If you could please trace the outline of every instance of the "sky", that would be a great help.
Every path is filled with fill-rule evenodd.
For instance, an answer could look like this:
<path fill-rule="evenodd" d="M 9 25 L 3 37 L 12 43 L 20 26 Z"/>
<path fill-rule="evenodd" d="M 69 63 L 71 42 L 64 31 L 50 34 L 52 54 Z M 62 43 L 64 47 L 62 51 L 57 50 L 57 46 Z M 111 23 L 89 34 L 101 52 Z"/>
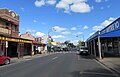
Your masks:
<path fill-rule="evenodd" d="M 41 37 L 45 35 L 51 35 L 55 42 L 63 42 L 66 40 L 70 40 L 72 43 L 77 44 L 78 40 L 84 41 L 97 31 L 102 29 L 113 21 L 120 16 L 120 0 L 0 0 L 0 8 L 7 8 L 10 10 L 12 10 L 17 13 L 20 17 L 20 34 L 22 34 L 28 32 L 29 32 L 36 37 Z"/>

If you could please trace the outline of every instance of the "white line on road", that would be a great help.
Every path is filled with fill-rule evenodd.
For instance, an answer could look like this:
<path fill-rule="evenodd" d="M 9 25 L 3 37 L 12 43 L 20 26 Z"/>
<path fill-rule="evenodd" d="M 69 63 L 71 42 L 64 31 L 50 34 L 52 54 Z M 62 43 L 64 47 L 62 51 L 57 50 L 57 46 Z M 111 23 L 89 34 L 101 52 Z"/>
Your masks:
<path fill-rule="evenodd" d="M 88 74 L 101 75 L 105 75 L 116 76 L 116 74 L 110 74 L 104 73 L 92 72 L 80 72 L 80 74 Z"/>
<path fill-rule="evenodd" d="M 58 58 L 59 57 L 56 57 L 52 58 L 52 60 L 54 60 Z"/>

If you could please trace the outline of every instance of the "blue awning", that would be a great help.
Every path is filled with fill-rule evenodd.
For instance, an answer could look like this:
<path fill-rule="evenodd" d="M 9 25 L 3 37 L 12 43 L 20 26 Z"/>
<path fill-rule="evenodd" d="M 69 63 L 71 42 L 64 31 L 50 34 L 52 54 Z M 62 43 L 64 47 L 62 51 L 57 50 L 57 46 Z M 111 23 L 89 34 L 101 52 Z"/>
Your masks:
<path fill-rule="evenodd" d="M 120 37 L 120 30 L 118 30 L 110 32 L 100 35 L 100 37 Z"/>

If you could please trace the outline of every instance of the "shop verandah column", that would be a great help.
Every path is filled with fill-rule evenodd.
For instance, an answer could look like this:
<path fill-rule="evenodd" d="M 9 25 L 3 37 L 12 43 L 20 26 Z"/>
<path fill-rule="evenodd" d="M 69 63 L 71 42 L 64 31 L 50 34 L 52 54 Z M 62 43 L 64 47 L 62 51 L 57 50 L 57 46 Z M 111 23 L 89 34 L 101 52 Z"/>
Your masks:
<path fill-rule="evenodd" d="M 99 54 L 99 58 L 102 59 L 101 47 L 100 35 L 99 37 L 98 35 L 98 46 Z"/>
<path fill-rule="evenodd" d="M 94 51 L 94 55 L 96 58 L 96 44 L 95 46 L 96 42 L 95 44 L 95 38 L 93 41 Z"/>

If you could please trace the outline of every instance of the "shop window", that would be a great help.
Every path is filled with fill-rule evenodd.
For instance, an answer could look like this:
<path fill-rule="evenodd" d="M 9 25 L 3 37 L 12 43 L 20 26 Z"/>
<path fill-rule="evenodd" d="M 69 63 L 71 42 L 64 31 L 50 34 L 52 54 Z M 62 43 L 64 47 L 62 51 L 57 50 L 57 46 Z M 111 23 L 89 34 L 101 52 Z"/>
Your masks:
<path fill-rule="evenodd" d="M 17 29 L 16 25 L 13 25 L 12 28 L 13 31 L 17 31 Z"/>
<path fill-rule="evenodd" d="M 119 43 L 118 38 L 114 38 L 113 41 L 113 50 L 115 54 L 118 54 L 119 52 L 119 45 L 118 47 Z"/>
<path fill-rule="evenodd" d="M 6 22 L 6 26 L 9 26 L 9 24 L 10 23 Z"/>
<path fill-rule="evenodd" d="M 112 40 L 109 39 L 107 43 L 108 51 L 109 52 L 113 52 L 113 45 Z"/>
<path fill-rule="evenodd" d="M 8 29 L 10 24 L 7 22 L 4 24 L 6 25 L 6 29 Z"/>

